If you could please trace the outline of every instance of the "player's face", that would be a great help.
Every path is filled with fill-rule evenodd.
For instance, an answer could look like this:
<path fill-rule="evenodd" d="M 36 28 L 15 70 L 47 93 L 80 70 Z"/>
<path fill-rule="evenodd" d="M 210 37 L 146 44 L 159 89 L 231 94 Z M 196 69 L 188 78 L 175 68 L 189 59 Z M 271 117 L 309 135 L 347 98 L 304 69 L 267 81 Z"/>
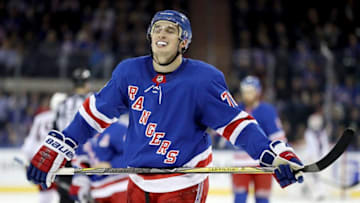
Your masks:
<path fill-rule="evenodd" d="M 166 63 L 166 60 L 169 60 L 170 60 L 172 56 L 176 55 L 177 51 L 181 50 L 181 47 L 182 49 L 184 43 L 179 41 L 179 36 L 181 32 L 180 27 L 174 23 L 169 21 L 157 21 L 152 28 L 151 35 L 151 45 L 154 56 L 160 60 L 165 60 L 165 61 L 159 61 L 162 63 Z"/>
<path fill-rule="evenodd" d="M 258 100 L 258 93 L 255 87 L 251 86 L 242 86 L 241 89 L 241 96 L 242 100 L 245 104 L 247 107 L 247 105 L 251 105 Z"/>

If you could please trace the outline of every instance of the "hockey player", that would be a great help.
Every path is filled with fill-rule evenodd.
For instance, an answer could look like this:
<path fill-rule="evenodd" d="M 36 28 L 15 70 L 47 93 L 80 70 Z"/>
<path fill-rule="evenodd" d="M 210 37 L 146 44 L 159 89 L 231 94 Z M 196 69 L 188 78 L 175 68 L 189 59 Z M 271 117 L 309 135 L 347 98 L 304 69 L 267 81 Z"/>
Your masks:
<path fill-rule="evenodd" d="M 83 68 L 78 68 L 73 71 L 72 75 L 73 91 L 71 95 L 67 99 L 61 103 L 57 109 L 56 116 L 54 123 L 54 129 L 61 131 L 65 129 L 65 128 L 71 121 L 74 117 L 77 111 L 80 107 L 86 98 L 89 96 L 90 88 L 89 80 L 91 76 L 91 72 L 87 69 Z M 60 195 L 60 203 L 70 203 L 74 202 L 70 197 L 67 190 L 63 187 L 58 187 L 58 191 Z M 57 181 L 70 185 L 72 180 L 72 176 L 59 176 Z M 67 167 L 71 167 L 71 162 L 67 162 Z"/>
<path fill-rule="evenodd" d="M 304 136 L 306 143 L 306 160 L 309 162 L 313 162 L 321 158 L 329 151 L 330 147 L 329 138 L 328 134 L 322 114 L 319 112 L 315 112 L 308 117 L 307 127 L 305 131 Z M 314 200 L 323 200 L 326 196 L 326 188 L 324 184 L 320 179 L 319 174 L 314 173 L 307 176 L 309 180 L 306 185 L 310 188 L 309 190 L 311 195 Z M 310 187 L 315 184 L 318 186 L 316 188 Z"/>
<path fill-rule="evenodd" d="M 39 147 L 47 135 L 48 132 L 53 128 L 53 124 L 55 117 L 55 111 L 57 107 L 62 101 L 66 99 L 67 95 L 64 93 L 56 92 L 58 93 L 54 93 L 50 100 L 50 110 L 41 113 L 35 116 L 34 120 L 32 125 L 28 136 L 25 140 L 23 145 L 22 145 L 21 149 L 27 161 L 30 161 L 33 156 L 37 151 Z M 40 190 L 39 195 L 39 203 L 45 203 L 52 202 L 53 200 L 58 198 L 58 193 L 56 192 L 55 185 L 52 185 L 50 188 L 46 189 L 39 187 Z"/>
<path fill-rule="evenodd" d="M 171 10 L 156 12 L 146 33 L 151 45 L 151 55 L 128 59 L 119 63 L 113 73 L 110 81 L 97 93 L 89 97 L 80 108 L 74 119 L 63 132 L 50 131 L 48 137 L 38 152 L 33 158 L 28 173 L 28 179 L 38 183 L 49 185 L 55 176 L 55 171 L 73 158 L 75 148 L 93 136 L 97 131 L 101 132 L 117 119 L 121 113 L 129 112 L 129 124 L 125 148 L 128 167 L 172 168 L 181 167 L 204 167 L 211 166 L 212 160 L 212 154 L 210 138 L 204 131 L 209 127 L 215 129 L 233 144 L 241 147 L 255 159 L 260 159 L 262 166 L 277 166 L 276 175 L 282 187 L 303 180 L 302 174 L 296 171 L 304 166 L 290 147 L 281 141 L 272 142 L 266 137 L 254 118 L 247 113 L 240 110 L 228 91 L 223 74 L 214 67 L 204 62 L 182 57 L 191 42 L 192 33 L 189 20 L 184 14 Z M 128 202 L 205 202 L 208 190 L 208 174 L 131 174 L 128 186 Z"/>
<path fill-rule="evenodd" d="M 262 89 L 261 84 L 258 78 L 254 76 L 247 76 L 241 81 L 240 86 L 242 103 L 239 104 L 240 109 L 244 110 L 255 118 L 267 137 L 272 141 L 279 140 L 286 141 L 285 134 L 281 126 L 280 120 L 275 109 L 271 104 L 261 101 L 261 93 Z M 272 175 L 266 174 L 232 174 L 233 184 L 233 190 L 235 197 L 235 203 L 246 203 L 247 196 L 250 184 L 254 187 L 256 203 L 268 203 L 271 190 L 272 180 Z M 258 166 L 259 164 L 258 160 L 253 159 L 242 150 L 241 149 L 235 152 L 234 157 L 235 165 L 240 166 Z"/>
<path fill-rule="evenodd" d="M 127 127 L 123 124 L 119 122 L 115 122 L 102 133 L 95 136 L 85 144 L 78 148 L 76 157 L 72 160 L 72 165 L 77 167 L 110 168 L 122 168 L 127 167 L 124 155 L 124 143 L 126 136 Z M 91 176 L 79 175 L 74 176 L 72 180 L 72 185 L 69 191 L 73 198 L 81 202 L 86 202 L 89 200 L 89 196 L 98 203 L 120 203 L 127 202 L 126 197 L 126 191 L 128 183 L 128 175 L 124 174 L 117 175 L 101 176 L 95 175 Z"/>

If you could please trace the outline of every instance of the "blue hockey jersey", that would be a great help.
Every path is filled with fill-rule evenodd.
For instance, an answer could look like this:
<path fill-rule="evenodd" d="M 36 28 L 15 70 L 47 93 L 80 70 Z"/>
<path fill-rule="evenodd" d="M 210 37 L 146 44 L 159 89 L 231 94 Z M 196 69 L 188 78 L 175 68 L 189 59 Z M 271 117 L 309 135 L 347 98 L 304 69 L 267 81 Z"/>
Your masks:
<path fill-rule="evenodd" d="M 276 110 L 271 104 L 264 102 L 260 102 L 254 109 L 246 110 L 244 104 L 240 103 L 238 107 L 242 110 L 245 110 L 254 117 L 257 121 L 259 125 L 271 141 L 272 140 L 286 140 L 284 132 L 282 128 L 281 122 L 278 115 Z"/>
<path fill-rule="evenodd" d="M 271 140 L 281 140 L 286 141 L 285 133 L 282 128 L 281 123 L 275 108 L 271 104 L 264 102 L 260 102 L 256 107 L 252 109 L 246 108 L 244 104 L 242 103 L 239 104 L 239 108 L 247 112 L 255 118 L 267 137 Z M 240 148 L 240 150 L 236 150 L 232 163 L 233 166 L 258 166 L 259 162 L 251 157 Z M 234 149 L 234 147 L 227 143 L 226 147 L 230 149 Z"/>
<path fill-rule="evenodd" d="M 75 117 L 73 122 L 64 130 L 64 134 L 82 144 L 97 131 L 101 132 L 119 117 L 123 112 L 129 112 L 129 125 L 127 135 L 125 153 L 129 167 L 152 167 L 161 168 L 184 167 L 205 167 L 211 164 L 212 158 L 210 137 L 205 133 L 207 127 L 213 128 L 233 144 L 240 146 L 248 152 L 255 159 L 259 158 L 262 151 L 268 147 L 269 141 L 257 124 L 256 120 L 245 112 L 240 110 L 228 91 L 223 74 L 213 66 L 200 61 L 184 58 L 181 65 L 174 72 L 166 74 L 160 74 L 154 71 L 151 56 L 143 56 L 122 61 L 113 72 L 111 80 L 97 93 L 86 100 Z M 163 187 L 152 187 L 160 185 L 152 181 L 153 177 L 141 175 L 131 175 L 130 178 L 145 191 L 154 192 L 161 192 L 172 191 L 196 184 L 204 180 L 208 176 L 204 174 L 184 174 L 185 180 L 178 180 L 178 184 L 174 184 L 170 181 Z M 173 174 L 168 176 L 173 178 Z"/>
<path fill-rule="evenodd" d="M 103 133 L 99 134 L 88 141 L 84 145 L 80 145 L 76 152 L 76 156 L 72 162 L 73 166 L 81 167 L 81 163 L 84 159 L 89 162 L 91 167 L 95 166 L 101 162 L 106 162 L 110 163 L 111 167 L 118 168 L 123 168 L 127 166 L 126 162 L 126 158 L 124 155 L 124 144 L 126 137 L 127 126 L 118 122 L 115 122 L 108 127 Z M 113 193 L 126 191 L 128 182 L 128 175 L 124 174 L 118 175 L 94 175 L 90 176 L 91 182 L 91 192 L 93 198 L 102 198 L 111 196 Z"/>

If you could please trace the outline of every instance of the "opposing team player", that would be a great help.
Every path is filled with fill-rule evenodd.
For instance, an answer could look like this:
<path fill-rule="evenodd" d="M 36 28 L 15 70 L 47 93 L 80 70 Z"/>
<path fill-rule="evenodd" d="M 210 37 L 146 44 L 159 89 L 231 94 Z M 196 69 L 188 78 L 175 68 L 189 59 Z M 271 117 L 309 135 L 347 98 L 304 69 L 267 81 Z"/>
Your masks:
<path fill-rule="evenodd" d="M 76 157 L 72 161 L 73 166 L 84 168 L 84 167 L 103 168 L 122 168 L 127 167 L 124 155 L 124 143 L 126 136 L 127 126 L 120 122 L 116 122 L 111 125 L 102 133 L 95 136 L 83 145 L 78 148 Z M 127 202 L 126 197 L 126 191 L 128 183 L 128 174 L 121 174 L 117 175 L 101 175 L 103 176 L 94 175 L 89 177 L 84 175 L 75 175 L 72 180 L 72 185 L 69 192 L 73 198 L 81 202 L 87 202 L 90 198 L 94 199 L 98 203 L 122 203 Z"/>
<path fill-rule="evenodd" d="M 329 135 L 327 131 L 323 116 L 320 112 L 315 112 L 309 116 L 306 129 L 304 135 L 305 140 L 306 144 L 306 161 L 310 162 L 310 163 L 315 161 L 321 158 L 328 152 L 330 148 Z M 319 201 L 325 199 L 327 191 L 326 190 L 326 186 L 324 182 L 322 182 L 319 174 L 314 173 L 308 175 L 308 180 L 306 186 L 308 185 L 310 193 L 309 193 L 314 200 Z M 315 184 L 317 185 L 316 189 L 311 186 Z"/>
<path fill-rule="evenodd" d="M 66 99 L 67 95 L 64 93 L 58 92 L 53 94 L 50 100 L 50 109 L 35 116 L 34 120 L 31 127 L 29 134 L 26 138 L 23 145 L 22 145 L 21 149 L 27 161 L 30 161 L 35 153 L 37 152 L 38 148 L 41 144 L 47 135 L 49 131 L 53 128 L 53 123 L 55 119 L 56 109 L 59 104 Z M 39 187 L 40 190 L 39 195 L 39 203 L 45 203 L 52 202 L 53 200 L 58 198 L 58 194 L 55 188 L 57 186 L 53 185 L 47 189 Z"/>
<path fill-rule="evenodd" d="M 156 12 L 146 33 L 151 44 L 151 55 L 127 59 L 118 64 L 112 75 L 111 80 L 97 93 L 89 97 L 84 103 L 69 126 L 62 132 L 50 131 L 47 139 L 32 160 L 31 166 L 28 170 L 28 179 L 38 183 L 49 185 L 55 176 L 55 171 L 73 158 L 75 148 L 94 135 L 97 131 L 101 132 L 111 124 L 124 112 L 129 112 L 129 124 L 125 148 L 128 167 L 144 167 L 165 168 L 188 167 L 203 167 L 210 166 L 212 162 L 212 154 L 210 138 L 204 131 L 209 127 L 215 129 L 233 144 L 242 147 L 255 159 L 260 159 L 263 166 L 277 166 L 276 175 L 282 187 L 298 181 L 303 182 L 302 175 L 296 171 L 304 166 L 294 153 L 292 149 L 282 142 L 271 142 L 265 135 L 258 125 L 255 119 L 247 113 L 240 110 L 227 89 L 223 74 L 214 67 L 201 61 L 186 58 L 182 57 L 191 42 L 192 35 L 190 23 L 187 17 L 181 13 L 171 10 Z M 131 174 L 128 186 L 128 202 L 205 202 L 208 190 L 208 174 Z"/>
<path fill-rule="evenodd" d="M 255 118 L 267 137 L 272 141 L 279 140 L 286 141 L 285 133 L 282 129 L 280 121 L 275 108 L 271 104 L 261 101 L 261 95 L 262 89 L 260 81 L 256 76 L 247 76 L 240 82 L 241 97 L 242 101 L 239 105 L 240 109 L 244 110 Z M 234 199 L 236 203 L 246 203 L 246 202 L 248 192 L 251 182 L 254 188 L 256 203 L 268 203 L 271 190 L 272 180 L 272 175 L 266 174 L 233 174 L 232 178 L 233 180 L 233 190 L 235 197 Z M 241 149 L 235 152 L 234 157 L 235 165 L 240 166 L 258 166 L 259 162 L 253 159 L 244 151 Z"/>

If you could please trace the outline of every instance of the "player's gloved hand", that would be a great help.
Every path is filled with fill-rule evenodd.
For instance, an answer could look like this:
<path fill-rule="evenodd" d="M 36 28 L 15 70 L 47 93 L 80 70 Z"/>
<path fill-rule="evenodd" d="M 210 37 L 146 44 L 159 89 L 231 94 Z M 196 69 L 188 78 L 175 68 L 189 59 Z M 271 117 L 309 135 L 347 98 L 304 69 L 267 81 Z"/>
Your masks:
<path fill-rule="evenodd" d="M 269 166 L 277 167 L 274 175 L 276 179 L 279 183 L 282 188 L 283 188 L 293 183 L 297 182 L 302 183 L 304 179 L 303 178 L 303 173 L 297 170 L 301 170 L 304 166 L 300 160 L 295 154 L 293 149 L 281 141 L 276 140 L 270 143 L 269 149 L 263 151 L 260 157 L 260 166 L 271 167 Z"/>
<path fill-rule="evenodd" d="M 38 152 L 34 155 L 28 168 L 27 169 L 27 179 L 34 182 L 36 184 L 40 184 L 42 188 L 48 188 L 55 179 L 55 173 L 59 168 L 65 166 L 66 160 L 70 161 L 73 157 L 75 153 L 74 150 L 77 146 L 76 142 L 69 138 L 67 138 L 60 132 L 53 130 L 48 133 L 48 134 Z"/>
<path fill-rule="evenodd" d="M 72 183 L 69 189 L 69 194 L 72 199 L 81 203 L 87 203 L 91 199 L 90 192 L 90 180 L 88 176 L 84 175 L 75 175 L 72 180 Z"/>

